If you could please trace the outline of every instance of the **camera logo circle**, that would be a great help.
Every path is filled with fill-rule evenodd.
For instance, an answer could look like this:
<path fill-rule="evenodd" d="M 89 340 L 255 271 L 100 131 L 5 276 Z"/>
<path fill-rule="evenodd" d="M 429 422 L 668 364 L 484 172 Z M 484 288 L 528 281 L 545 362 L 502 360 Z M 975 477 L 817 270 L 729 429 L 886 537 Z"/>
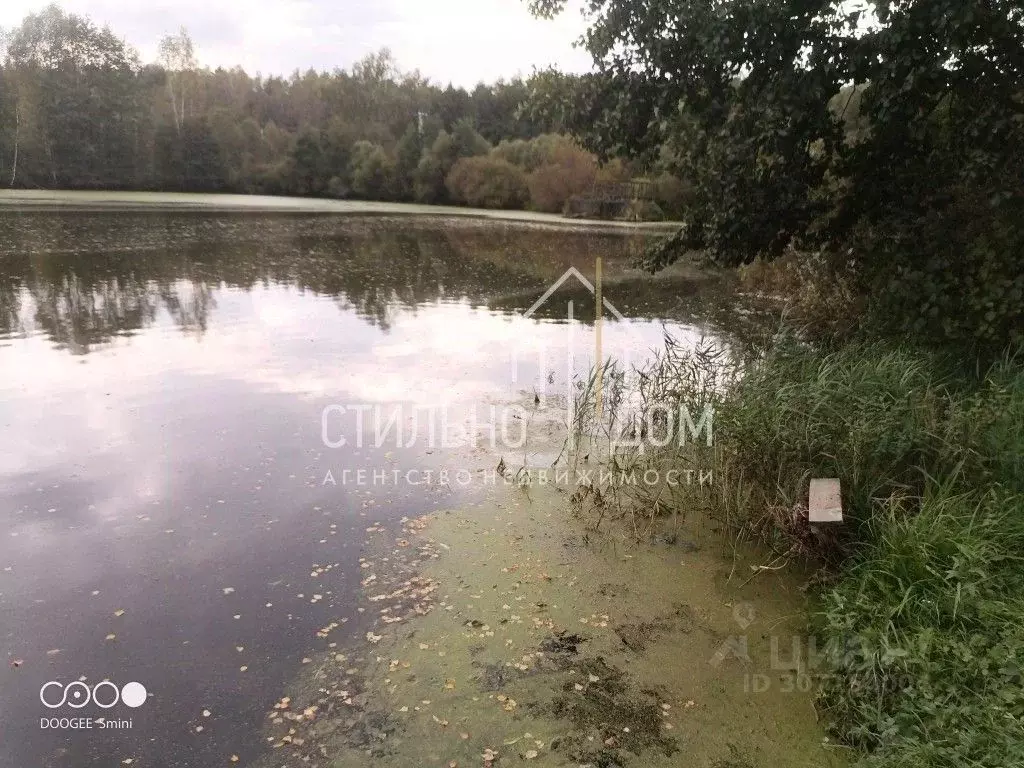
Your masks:
<path fill-rule="evenodd" d="M 103 709 L 110 709 L 119 702 L 131 708 L 139 707 L 145 702 L 148 694 L 144 686 L 137 682 L 130 682 L 120 688 L 115 684 L 106 680 L 98 683 L 91 688 L 82 681 L 75 681 L 65 686 L 58 681 L 49 681 L 41 687 L 39 695 L 41 703 L 47 708 L 56 709 L 66 705 L 79 710 L 91 702 Z"/>

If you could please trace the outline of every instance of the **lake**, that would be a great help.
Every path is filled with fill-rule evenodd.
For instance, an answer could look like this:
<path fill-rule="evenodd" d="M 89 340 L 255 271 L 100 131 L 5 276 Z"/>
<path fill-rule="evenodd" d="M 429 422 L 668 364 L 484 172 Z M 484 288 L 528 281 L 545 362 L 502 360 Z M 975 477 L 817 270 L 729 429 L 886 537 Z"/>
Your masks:
<path fill-rule="evenodd" d="M 333 642 L 364 636 L 371 620 L 355 608 L 366 529 L 470 502 L 485 493 L 485 452 L 470 438 L 493 407 L 553 397 L 594 360 L 594 301 L 575 274 L 538 308 L 536 301 L 572 266 L 590 281 L 601 257 L 605 297 L 617 311 L 602 323 L 603 354 L 637 360 L 659 347 L 665 330 L 683 339 L 731 332 L 713 283 L 691 277 L 649 279 L 627 269 L 644 244 L 643 233 L 566 230 L 527 224 L 402 217 L 184 211 L 74 212 L 0 210 L 0 559 L 0 647 L 5 658 L 0 687 L 0 766 L 204 766 L 259 757 L 264 716 L 309 656 L 329 646 L 316 632 L 334 622 Z M 95 720 L 88 730 L 42 728 L 40 719 L 86 717 Z M 132 681 L 146 689 L 139 706 L 126 708 Z M 371 480 L 342 482 L 344 471 L 368 471 Z M 426 430 L 437 425 L 455 436 L 441 440 Z"/>

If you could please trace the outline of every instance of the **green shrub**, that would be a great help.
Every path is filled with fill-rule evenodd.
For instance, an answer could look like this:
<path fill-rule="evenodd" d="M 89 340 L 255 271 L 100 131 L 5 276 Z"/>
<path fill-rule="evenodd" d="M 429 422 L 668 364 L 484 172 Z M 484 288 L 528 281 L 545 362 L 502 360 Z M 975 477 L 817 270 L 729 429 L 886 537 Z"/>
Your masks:
<path fill-rule="evenodd" d="M 446 186 L 453 200 L 475 207 L 488 208 L 523 208 L 530 197 L 523 171 L 510 163 L 495 157 L 471 157 L 458 160 L 448 175 L 446 181 Z"/>
<path fill-rule="evenodd" d="M 681 219 L 685 216 L 689 205 L 694 201 L 695 191 L 693 185 L 686 183 L 681 179 L 667 172 L 663 172 L 655 178 L 655 200 L 670 218 Z"/>
<path fill-rule="evenodd" d="M 485 155 L 491 151 L 491 145 L 482 135 L 477 132 L 471 120 L 464 118 L 455 123 L 452 129 L 452 142 L 454 153 L 453 160 L 462 157 L 471 157 Z"/>
<path fill-rule="evenodd" d="M 445 132 L 441 130 L 431 149 L 424 152 L 413 174 L 413 187 L 414 197 L 417 202 L 432 204 L 441 204 L 448 201 L 447 190 L 445 186 L 445 178 L 450 167 L 444 165 L 444 159 L 448 154 L 447 146 L 450 142 L 450 136 Z"/>
<path fill-rule="evenodd" d="M 533 139 L 527 140 L 518 139 L 502 141 L 491 150 L 491 154 L 521 168 L 528 173 L 544 165 L 563 162 L 566 156 L 579 155 L 597 160 L 592 154 L 581 148 L 579 144 L 569 136 L 557 134 L 543 134 Z M 610 180 L 622 180 L 618 177 L 627 178 L 631 175 L 623 162 L 617 158 L 610 161 L 606 167 Z"/>
<path fill-rule="evenodd" d="M 528 172 L 535 168 L 539 159 L 535 150 L 535 142 L 531 140 L 515 139 L 513 140 L 503 140 L 490 151 L 492 156 L 510 163 Z"/>
<path fill-rule="evenodd" d="M 353 148 L 350 169 L 351 187 L 353 194 L 360 198 L 374 200 L 387 200 L 393 198 L 395 182 L 395 165 L 382 146 L 366 141 L 357 141 Z"/>
<path fill-rule="evenodd" d="M 339 198 L 345 198 L 350 194 L 351 190 L 346 182 L 340 176 L 332 176 L 329 181 L 327 187 L 327 194 L 332 197 Z"/>
<path fill-rule="evenodd" d="M 851 244 L 860 261 L 870 295 L 868 320 L 880 333 L 908 335 L 930 342 L 956 343 L 968 348 L 995 350 L 1024 341 L 1024 271 L 1020 262 L 1024 247 L 1024 202 L 995 207 L 987 200 L 957 189 L 953 201 L 923 213 L 917 211 L 893 212 L 886 222 L 860 228 Z"/>

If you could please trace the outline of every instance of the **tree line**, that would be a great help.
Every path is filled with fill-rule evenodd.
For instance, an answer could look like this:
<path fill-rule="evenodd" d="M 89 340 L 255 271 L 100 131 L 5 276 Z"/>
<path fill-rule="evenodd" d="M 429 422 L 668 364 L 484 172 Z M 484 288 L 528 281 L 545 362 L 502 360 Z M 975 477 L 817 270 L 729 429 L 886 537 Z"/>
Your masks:
<path fill-rule="evenodd" d="M 290 76 L 251 76 L 240 68 L 211 70 L 200 66 L 194 44 L 185 28 L 161 40 L 158 63 L 142 64 L 136 50 L 110 30 L 52 4 L 4 35 L 0 88 L 0 186 L 33 188 L 161 190 L 299 195 L 560 210 L 569 196 L 589 189 L 598 178 L 621 179 L 641 169 L 620 163 L 601 168 L 595 156 L 561 134 L 562 124 L 525 108 L 534 84 L 521 78 L 464 88 L 434 84 L 417 71 L 402 72 L 387 49 L 367 56 L 347 70 L 296 72 Z M 669 208 L 679 204 L 681 184 L 665 175 L 662 186 Z"/>

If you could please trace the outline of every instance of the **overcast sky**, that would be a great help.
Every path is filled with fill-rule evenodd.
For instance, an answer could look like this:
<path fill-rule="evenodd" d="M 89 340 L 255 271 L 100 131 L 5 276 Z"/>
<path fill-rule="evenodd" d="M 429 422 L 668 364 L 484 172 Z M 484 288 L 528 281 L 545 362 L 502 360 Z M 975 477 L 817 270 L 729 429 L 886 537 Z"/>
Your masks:
<path fill-rule="evenodd" d="M 154 61 L 159 38 L 185 24 L 193 37 L 201 64 L 212 67 L 240 65 L 253 74 L 290 74 L 293 70 L 346 68 L 367 53 L 389 46 L 403 71 L 416 68 L 436 82 L 470 86 L 478 82 L 529 74 L 534 66 L 555 65 L 566 71 L 581 72 L 589 68 L 590 58 L 571 44 L 584 31 L 577 0 L 554 22 L 531 18 L 524 0 L 65 0 L 59 4 L 67 11 L 90 16 L 99 25 L 106 24 L 138 49 L 144 61 Z M 25 15 L 49 5 L 48 0 L 0 0 L 0 27 L 17 26 Z"/>

